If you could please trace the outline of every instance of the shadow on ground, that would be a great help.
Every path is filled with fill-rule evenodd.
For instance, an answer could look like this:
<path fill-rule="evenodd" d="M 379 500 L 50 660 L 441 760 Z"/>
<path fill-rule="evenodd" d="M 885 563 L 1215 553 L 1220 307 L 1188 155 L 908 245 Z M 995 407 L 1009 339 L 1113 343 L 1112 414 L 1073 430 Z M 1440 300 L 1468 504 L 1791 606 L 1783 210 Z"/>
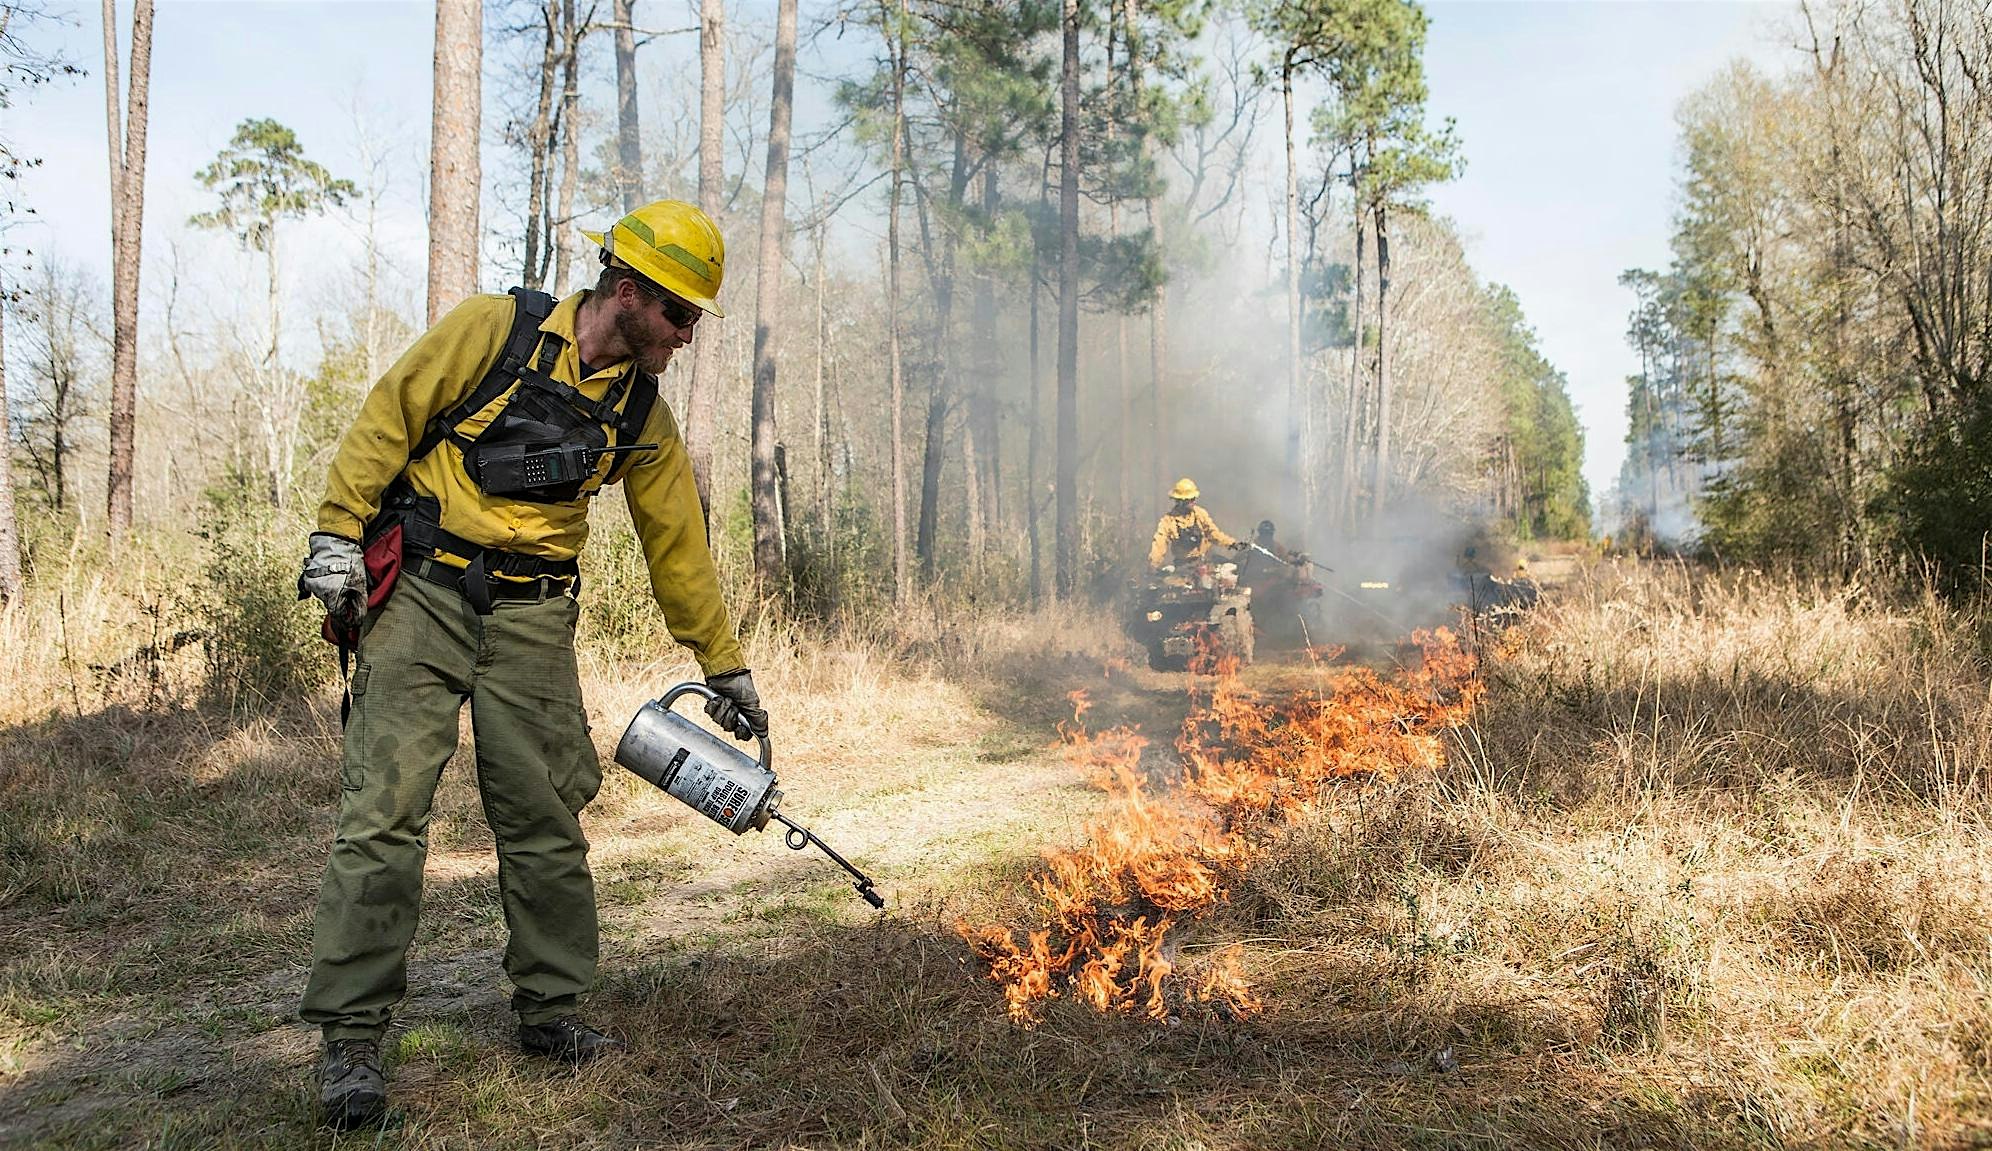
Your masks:
<path fill-rule="evenodd" d="M 514 1052 L 505 1007 L 492 1001 L 408 1018 L 393 1043 L 396 1120 L 388 1129 L 335 1139 L 311 1126 L 310 1035 L 293 1026 L 244 1036 L 183 1037 L 175 1058 L 112 1060 L 86 1076 L 66 1075 L 63 1061 L 0 1087 L 0 1138 L 10 1146 L 403 1147 L 684 1146 L 1127 1147 L 1708 1146 L 1709 1120 L 1747 1130 L 1729 1099 L 1660 1097 L 1639 1081 L 1636 1062 L 1610 1069 L 1558 1043 L 1560 1025 L 1533 1006 L 1462 1002 L 1436 1014 L 1372 1005 L 1331 1009 L 1301 988 L 1266 987 L 1273 1000 L 1318 1005 L 1304 1016 L 1280 1009 L 1245 1021 L 1189 1004 L 1165 1021 L 1101 1016 L 1059 1001 L 1033 1029 L 1009 1022 L 997 994 L 943 921 L 882 916 L 870 926 L 817 926 L 753 955 L 710 954 L 611 971 L 596 1001 L 596 1014 L 631 1044 L 626 1054 L 571 1074 Z M 1374 970 L 1327 972 L 1344 993 L 1376 983 Z"/>

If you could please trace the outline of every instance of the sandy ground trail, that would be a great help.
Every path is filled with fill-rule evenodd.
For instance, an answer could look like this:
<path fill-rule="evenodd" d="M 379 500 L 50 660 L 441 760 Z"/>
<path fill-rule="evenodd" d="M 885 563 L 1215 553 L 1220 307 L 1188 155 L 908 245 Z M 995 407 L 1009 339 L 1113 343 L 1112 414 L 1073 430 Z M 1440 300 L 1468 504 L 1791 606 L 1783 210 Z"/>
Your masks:
<path fill-rule="evenodd" d="M 786 811 L 871 874 L 890 901 L 887 915 L 933 918 L 953 899 L 1016 881 L 1045 847 L 1072 842 L 1100 795 L 1056 750 L 1056 722 L 1071 715 L 1067 692 L 1083 687 L 1094 701 L 1093 723 L 1139 723 L 1165 749 L 1187 704 L 1182 677 L 1104 668 L 1097 661 L 1073 656 L 1036 661 L 1027 675 L 977 690 L 948 688 L 950 700 L 897 731 L 892 715 L 789 755 L 781 765 Z M 233 1090 L 233 1067 L 294 1068 L 301 1108 L 316 1049 L 316 1032 L 293 1018 L 306 973 L 310 907 L 320 855 L 245 861 L 244 876 L 274 875 L 282 896 L 263 895 L 294 947 L 222 965 L 197 998 L 178 1001 L 167 1013 L 151 1007 L 72 1013 L 0 1045 L 0 1146 L 34 1146 L 39 1131 L 149 1099 L 192 1107 Z M 788 850 L 773 831 L 732 838 L 610 762 L 604 711 L 628 704 L 612 691 L 595 693 L 597 743 L 604 744 L 605 790 L 587 817 L 602 916 L 604 976 L 641 961 L 779 944 L 791 916 L 859 925 L 874 916 L 827 857 Z M 444 774 L 426 879 L 424 925 L 410 959 L 409 995 L 397 1013 L 397 1030 L 448 1022 L 493 1045 L 508 1044 L 511 1021 L 501 963 L 503 934 L 495 897 L 496 865 L 469 780 L 466 749 Z M 78 937 L 78 953 L 116 953 L 117 941 Z"/>

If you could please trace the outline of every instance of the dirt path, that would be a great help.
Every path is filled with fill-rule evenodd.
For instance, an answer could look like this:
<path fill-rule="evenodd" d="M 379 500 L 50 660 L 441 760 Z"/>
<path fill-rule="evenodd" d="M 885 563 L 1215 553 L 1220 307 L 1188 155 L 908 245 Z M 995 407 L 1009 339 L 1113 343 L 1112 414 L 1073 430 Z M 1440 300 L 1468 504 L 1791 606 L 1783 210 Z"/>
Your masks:
<path fill-rule="evenodd" d="M 1056 750 L 1056 723 L 1070 714 L 1067 692 L 1084 687 L 1095 701 L 1094 723 L 1140 723 L 1166 748 L 1184 706 L 1181 677 L 1105 670 L 1095 661 L 1071 657 L 1042 663 L 1027 681 L 960 694 L 944 720 L 913 731 L 860 730 L 789 757 L 782 767 L 786 810 L 875 877 L 893 916 L 932 917 L 951 899 L 982 894 L 1023 873 L 1044 847 L 1072 841 L 1099 794 Z M 0 1036 L 0 1146 L 28 1146 L 113 1116 L 201 1107 L 240 1090 L 235 1068 L 293 1072 L 299 1093 L 284 1106 L 308 1111 L 307 1082 L 317 1037 L 293 1015 L 306 973 L 310 889 L 292 849 L 279 858 L 241 860 L 240 876 L 282 876 L 282 895 L 243 895 L 288 906 L 274 916 L 289 944 L 257 957 L 232 956 L 198 998 L 142 997 L 127 1010 L 83 1003 L 23 1033 Z M 792 853 L 772 831 L 731 838 L 612 764 L 588 823 L 602 912 L 605 974 L 670 954 L 695 958 L 778 939 L 795 921 L 857 925 L 874 918 L 833 864 L 813 850 Z M 426 881 L 424 927 L 411 956 L 409 996 L 396 1015 L 399 1029 L 450 1023 L 494 1044 L 507 1043 L 510 1019 L 502 970 L 502 925 L 495 923 L 495 866 L 467 773 L 458 763 L 445 773 Z M 163 917 L 231 914 L 229 906 L 160 908 Z M 117 951 L 116 942 L 78 933 L 98 954 Z"/>

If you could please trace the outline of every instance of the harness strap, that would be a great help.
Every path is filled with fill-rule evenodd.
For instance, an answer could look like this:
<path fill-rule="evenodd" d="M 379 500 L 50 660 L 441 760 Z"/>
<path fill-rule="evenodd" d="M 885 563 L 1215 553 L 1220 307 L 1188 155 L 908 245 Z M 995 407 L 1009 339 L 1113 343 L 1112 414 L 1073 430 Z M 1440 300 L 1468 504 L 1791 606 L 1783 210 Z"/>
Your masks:
<path fill-rule="evenodd" d="M 350 677 L 351 678 L 350 666 L 355 647 L 347 643 L 343 637 L 337 645 L 342 690 L 340 710 L 342 732 L 348 726 L 352 702 Z"/>
<path fill-rule="evenodd" d="M 405 509 L 402 524 L 404 557 L 411 562 L 430 559 L 438 552 L 466 561 L 460 589 L 480 616 L 490 614 L 493 603 L 489 580 L 496 576 L 523 579 L 569 579 L 569 592 L 578 598 L 580 578 L 577 560 L 556 560 L 483 546 L 440 528 L 438 503 L 432 498 L 416 496 L 403 479 L 390 488 L 389 498 Z"/>
<path fill-rule="evenodd" d="M 469 561 L 482 562 L 488 573 L 519 578 L 568 578 L 578 575 L 578 563 L 574 560 L 553 560 L 479 545 L 436 527 L 427 542 L 427 548 Z M 424 554 L 416 558 L 430 558 Z"/>
<path fill-rule="evenodd" d="M 594 423 L 621 429 L 623 416 L 617 409 L 629 387 L 632 373 L 624 375 L 599 401 L 590 399 L 578 389 L 551 378 L 550 372 L 562 341 L 557 337 L 547 333 L 536 363 L 517 372 L 521 385 L 538 389 L 560 399 L 584 414 Z"/>
<path fill-rule="evenodd" d="M 457 431 L 464 422 L 502 397 L 516 383 L 520 389 L 532 388 L 562 401 L 594 423 L 608 428 L 607 447 L 638 442 L 657 398 L 656 378 L 633 365 L 599 400 L 592 400 L 578 389 L 552 378 L 551 372 L 566 341 L 539 328 L 553 307 L 553 297 L 521 288 L 510 290 L 517 300 L 513 325 L 500 360 L 466 399 L 432 421 L 409 461 L 420 460 L 445 438 L 467 451 L 478 441 Z M 621 479 L 638 460 L 633 453 L 615 463 L 598 488 Z"/>
<path fill-rule="evenodd" d="M 421 439 L 409 453 L 409 466 L 426 457 L 466 419 L 487 407 L 510 388 L 530 358 L 540 335 L 540 327 L 550 315 L 556 303 L 550 294 L 522 288 L 509 290 L 515 301 L 512 321 L 503 350 L 491 369 L 464 400 L 429 422 Z"/>
<path fill-rule="evenodd" d="M 493 604 L 489 584 L 489 574 L 486 561 L 489 553 L 480 550 L 466 567 L 462 581 L 463 593 L 477 615 L 483 616 L 493 614 Z"/>
<path fill-rule="evenodd" d="M 634 372 L 628 400 L 617 428 L 613 444 L 632 443 L 639 441 L 658 396 L 656 376 L 639 371 Z M 604 482 L 604 486 L 624 478 L 643 453 L 626 453 L 612 469 Z"/>

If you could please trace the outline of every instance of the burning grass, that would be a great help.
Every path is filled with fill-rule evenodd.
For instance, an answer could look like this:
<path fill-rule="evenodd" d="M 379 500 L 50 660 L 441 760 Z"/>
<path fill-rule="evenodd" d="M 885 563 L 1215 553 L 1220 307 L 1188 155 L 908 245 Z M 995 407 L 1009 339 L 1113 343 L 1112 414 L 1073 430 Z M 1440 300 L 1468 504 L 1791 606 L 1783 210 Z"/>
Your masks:
<path fill-rule="evenodd" d="M 1191 708 L 1175 741 L 1181 773 L 1155 773 L 1143 765 L 1147 739 L 1127 724 L 1091 734 L 1083 723 L 1091 703 L 1083 691 L 1072 692 L 1073 719 L 1059 727 L 1066 760 L 1090 773 L 1109 799 L 1079 848 L 1049 850 L 1031 885 L 1042 906 L 1046 925 L 1024 930 L 962 922 L 957 929 L 1002 987 L 1012 1019 L 1029 1024 L 1042 1002 L 1065 993 L 1103 1012 L 1136 1012 L 1163 1022 L 1192 1007 L 1238 1016 L 1263 1006 L 1242 971 L 1243 947 L 1227 946 L 1190 965 L 1181 956 L 1182 935 L 1229 901 L 1233 883 L 1252 868 L 1275 832 L 1312 812 L 1330 787 L 1342 781 L 1395 778 L 1402 772 L 1434 769 L 1444 761 L 1441 733 L 1465 721 L 1479 692 L 1474 658 L 1450 632 L 1442 629 L 1413 636 L 1422 658 L 1389 678 L 1362 667 L 1324 669 L 1316 691 L 1266 699 L 1246 687 L 1233 660 L 1205 661 L 1204 672 L 1190 677 Z"/>

